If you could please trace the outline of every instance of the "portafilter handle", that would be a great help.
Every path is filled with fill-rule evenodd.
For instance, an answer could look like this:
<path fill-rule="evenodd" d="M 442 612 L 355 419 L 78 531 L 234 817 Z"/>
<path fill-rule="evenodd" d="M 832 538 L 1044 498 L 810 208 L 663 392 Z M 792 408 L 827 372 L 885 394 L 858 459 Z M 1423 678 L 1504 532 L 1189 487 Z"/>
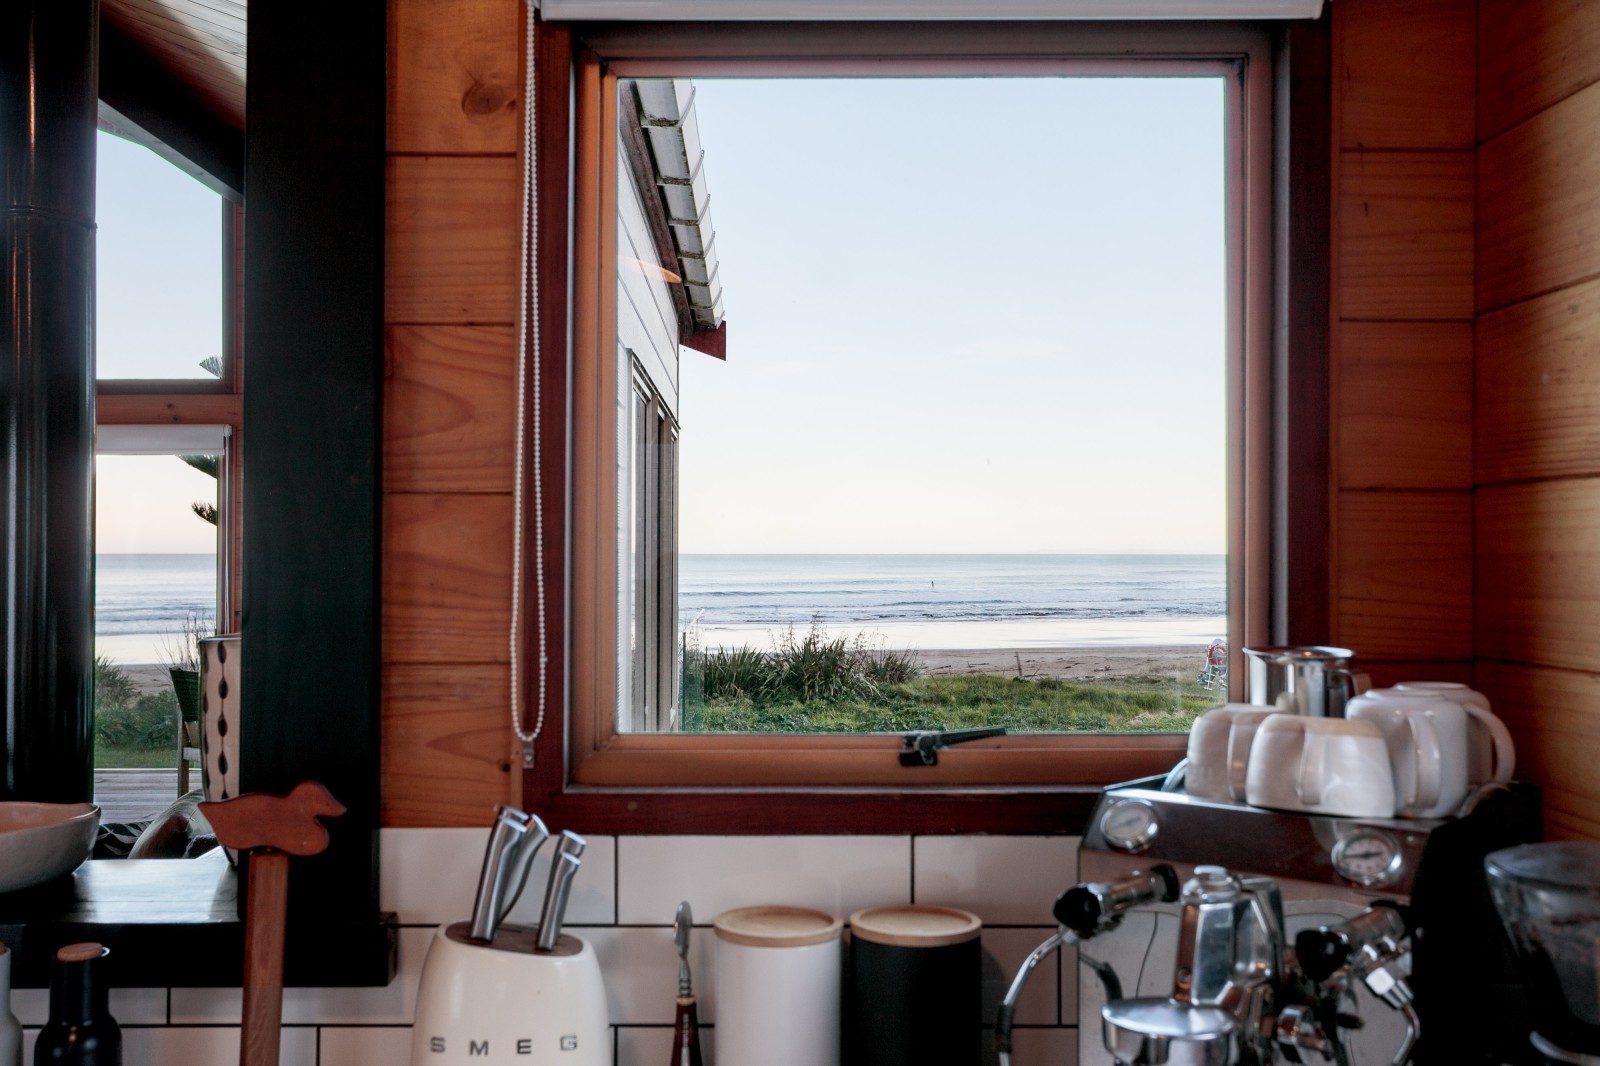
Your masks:
<path fill-rule="evenodd" d="M 1083 940 L 1114 928 L 1126 912 L 1137 906 L 1157 902 L 1173 902 L 1179 898 L 1181 885 L 1176 871 L 1169 864 L 1158 864 L 1146 870 L 1139 870 L 1115 881 L 1079 883 L 1063 892 L 1054 905 L 1053 912 L 1058 923 Z"/>

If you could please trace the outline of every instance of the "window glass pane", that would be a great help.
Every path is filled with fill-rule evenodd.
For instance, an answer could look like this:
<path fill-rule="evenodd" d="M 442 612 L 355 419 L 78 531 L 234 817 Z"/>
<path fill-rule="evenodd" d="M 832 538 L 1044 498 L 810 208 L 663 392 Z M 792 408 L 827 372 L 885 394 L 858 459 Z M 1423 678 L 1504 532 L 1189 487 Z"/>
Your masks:
<path fill-rule="evenodd" d="M 96 460 L 96 664 L 95 789 L 107 821 L 129 821 L 157 814 L 179 794 L 179 698 L 185 675 L 172 672 L 197 670 L 194 637 L 211 634 L 217 610 L 217 527 L 196 512 L 217 507 L 217 479 L 202 467 L 215 457 L 194 456 L 192 463 L 171 455 L 101 455 Z M 190 787 L 199 787 L 198 762 L 192 768 Z M 192 731 L 186 747 L 198 747 L 198 733 Z"/>
<path fill-rule="evenodd" d="M 680 654 L 681 715 L 660 716 L 664 727 L 710 732 L 873 732 L 1002 724 L 1022 732 L 1177 731 L 1225 694 L 1226 627 L 1228 318 L 1225 82 L 1216 77 L 1058 78 L 711 79 L 620 84 L 617 341 L 634 351 L 681 433 L 673 475 L 656 483 L 678 528 L 661 576 L 633 593 L 677 597 L 677 630 L 655 637 L 657 666 Z M 719 312 L 725 292 L 731 339 L 726 361 L 677 345 Z M 662 108 L 674 109 L 675 138 L 663 135 Z M 637 653 L 631 686 L 647 684 Z"/>
<path fill-rule="evenodd" d="M 223 300 L 222 197 L 145 148 L 103 132 L 97 137 L 96 352 L 99 379 L 203 379 L 218 375 L 202 366 L 207 359 L 221 359 L 224 333 Z"/>

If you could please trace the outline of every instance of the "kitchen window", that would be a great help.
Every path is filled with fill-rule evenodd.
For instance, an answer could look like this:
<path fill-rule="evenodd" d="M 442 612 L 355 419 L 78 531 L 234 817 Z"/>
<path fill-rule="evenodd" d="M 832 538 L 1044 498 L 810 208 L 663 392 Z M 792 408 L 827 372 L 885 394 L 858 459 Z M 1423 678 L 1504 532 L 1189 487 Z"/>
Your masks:
<path fill-rule="evenodd" d="M 862 27 L 786 37 L 783 56 L 749 27 L 603 28 L 584 38 L 576 69 L 569 783 L 588 786 L 1037 786 L 1104 782 L 1170 766 L 1192 714 L 1229 694 L 1228 669 L 1240 646 L 1265 635 L 1270 77 L 1263 41 L 1242 29 L 1057 25 L 1042 27 Z M 941 751 L 938 766 L 906 769 L 897 758 L 905 732 L 1004 724 L 1012 735 Z M 1140 661 L 1110 685 L 1075 676 L 1128 656 Z M 1091 648 L 1068 663 L 1053 645 Z"/>

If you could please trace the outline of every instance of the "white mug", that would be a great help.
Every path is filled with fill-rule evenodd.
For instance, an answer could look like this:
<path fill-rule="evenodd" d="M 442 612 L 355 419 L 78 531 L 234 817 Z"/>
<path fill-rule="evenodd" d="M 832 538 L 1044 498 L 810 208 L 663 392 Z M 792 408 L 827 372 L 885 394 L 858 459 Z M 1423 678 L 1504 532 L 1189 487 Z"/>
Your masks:
<path fill-rule="evenodd" d="M 1392 818 L 1396 811 L 1396 799 L 1392 773 L 1383 734 L 1371 721 L 1273 714 L 1260 724 L 1252 747 L 1247 775 L 1247 799 L 1254 806 L 1346 817 Z"/>
<path fill-rule="evenodd" d="M 1370 721 L 1383 732 L 1394 779 L 1398 815 L 1414 818 L 1438 818 L 1453 815 L 1469 792 L 1468 715 L 1458 703 L 1423 690 L 1375 689 L 1350 702 L 1346 712 L 1349 719 Z"/>
<path fill-rule="evenodd" d="M 1208 710 L 1193 723 L 1189 734 L 1187 754 L 1186 789 L 1191 796 L 1225 802 L 1242 802 L 1246 800 L 1247 770 L 1252 742 L 1262 720 L 1275 713 L 1274 709 L 1245 704 L 1226 704 Z"/>
<path fill-rule="evenodd" d="M 1469 716 L 1469 786 L 1474 787 L 1489 783 L 1505 784 L 1511 781 L 1515 768 L 1515 746 L 1509 731 L 1501 720 L 1492 713 L 1490 702 L 1483 694 L 1459 682 L 1433 681 L 1401 682 L 1393 687 L 1399 691 L 1424 691 L 1455 701 Z"/>

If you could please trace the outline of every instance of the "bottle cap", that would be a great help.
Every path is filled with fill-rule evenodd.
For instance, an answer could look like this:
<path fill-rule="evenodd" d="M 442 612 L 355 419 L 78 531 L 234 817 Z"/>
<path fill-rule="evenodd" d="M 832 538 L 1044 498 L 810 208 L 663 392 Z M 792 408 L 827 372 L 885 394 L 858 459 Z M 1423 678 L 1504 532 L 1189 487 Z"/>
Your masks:
<path fill-rule="evenodd" d="M 83 942 L 64 946 L 55 953 L 57 961 L 65 963 L 77 963 L 90 961 L 104 957 L 109 952 L 102 945 L 96 942 Z"/>

